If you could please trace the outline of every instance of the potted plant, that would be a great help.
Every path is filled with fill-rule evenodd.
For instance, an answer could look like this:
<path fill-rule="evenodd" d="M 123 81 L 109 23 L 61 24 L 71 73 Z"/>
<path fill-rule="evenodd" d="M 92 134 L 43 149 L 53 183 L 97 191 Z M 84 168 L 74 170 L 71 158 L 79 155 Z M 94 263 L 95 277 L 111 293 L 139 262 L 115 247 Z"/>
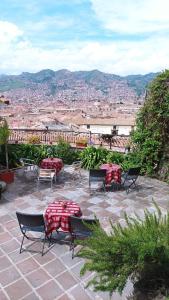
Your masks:
<path fill-rule="evenodd" d="M 86 138 L 81 138 L 77 140 L 76 143 L 76 147 L 87 147 L 87 144 L 88 142 Z"/>
<path fill-rule="evenodd" d="M 0 180 L 5 181 L 7 183 L 12 183 L 14 180 L 14 172 L 10 170 L 9 169 L 8 149 L 8 140 L 10 133 L 10 131 L 6 119 L 2 118 L 0 118 L 0 145 L 4 145 L 5 149 L 5 155 L 6 165 L 6 169 L 1 170 L 0 173 Z"/>

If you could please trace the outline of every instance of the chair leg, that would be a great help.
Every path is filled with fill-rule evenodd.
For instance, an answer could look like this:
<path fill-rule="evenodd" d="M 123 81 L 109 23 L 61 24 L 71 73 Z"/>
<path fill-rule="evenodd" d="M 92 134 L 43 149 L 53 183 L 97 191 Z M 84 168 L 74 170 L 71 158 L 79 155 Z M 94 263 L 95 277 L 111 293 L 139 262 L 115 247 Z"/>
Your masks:
<path fill-rule="evenodd" d="M 22 253 L 22 248 L 25 236 L 23 234 L 23 236 L 20 248 L 20 253 Z"/>
<path fill-rule="evenodd" d="M 43 256 L 45 254 L 44 251 L 46 239 L 46 233 L 43 241 L 42 250 L 41 256 L 42 255 Z"/>

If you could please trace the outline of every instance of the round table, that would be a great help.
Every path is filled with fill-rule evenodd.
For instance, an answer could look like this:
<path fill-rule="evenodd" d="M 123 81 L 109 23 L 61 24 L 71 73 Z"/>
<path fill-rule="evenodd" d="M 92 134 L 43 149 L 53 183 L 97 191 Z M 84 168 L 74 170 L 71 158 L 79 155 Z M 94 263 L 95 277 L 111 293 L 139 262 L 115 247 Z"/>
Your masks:
<path fill-rule="evenodd" d="M 47 208 L 46 209 L 44 216 L 46 222 L 47 232 L 48 234 L 51 233 L 59 228 L 66 232 L 70 232 L 71 230 L 70 226 L 69 217 L 72 216 L 81 217 L 82 215 L 81 209 L 80 209 L 79 205 L 72 201 L 68 201 L 60 200 L 62 201 L 57 201 L 49 204 Z"/>
<path fill-rule="evenodd" d="M 106 184 L 110 184 L 113 179 L 114 181 L 115 182 L 120 184 L 121 182 L 121 170 L 122 172 L 121 166 L 120 166 L 116 164 L 108 163 L 106 164 L 102 164 L 100 167 L 100 169 L 102 169 L 106 170 Z"/>
<path fill-rule="evenodd" d="M 42 160 L 40 166 L 41 168 L 46 169 L 54 169 L 56 170 L 56 174 L 59 173 L 59 172 L 62 168 L 63 167 L 63 163 L 62 159 L 58 158 L 46 158 Z"/>

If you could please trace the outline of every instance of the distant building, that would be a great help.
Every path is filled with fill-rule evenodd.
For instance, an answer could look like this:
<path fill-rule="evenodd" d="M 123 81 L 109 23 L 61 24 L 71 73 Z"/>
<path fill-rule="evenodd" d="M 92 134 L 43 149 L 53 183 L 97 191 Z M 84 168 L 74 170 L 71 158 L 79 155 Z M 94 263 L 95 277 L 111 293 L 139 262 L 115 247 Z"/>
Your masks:
<path fill-rule="evenodd" d="M 134 128 L 135 126 L 135 119 L 133 118 L 126 118 L 122 119 L 112 118 L 84 118 L 86 119 L 81 119 L 77 120 L 77 125 L 79 125 L 81 131 L 83 131 L 83 129 L 90 131 L 91 131 L 91 133 L 110 134 L 112 134 L 113 131 L 116 130 L 118 135 L 123 135 L 128 136 Z"/>

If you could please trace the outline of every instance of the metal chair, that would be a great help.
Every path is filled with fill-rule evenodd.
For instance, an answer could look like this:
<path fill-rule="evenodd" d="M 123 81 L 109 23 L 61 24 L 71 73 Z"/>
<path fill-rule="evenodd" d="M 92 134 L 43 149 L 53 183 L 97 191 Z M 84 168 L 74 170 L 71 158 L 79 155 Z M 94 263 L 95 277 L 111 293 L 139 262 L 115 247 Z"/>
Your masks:
<path fill-rule="evenodd" d="M 91 226 L 93 225 L 97 225 L 98 221 L 97 219 L 93 219 L 81 218 L 73 216 L 70 216 L 70 222 L 71 230 L 70 235 L 71 233 L 70 249 L 72 252 L 72 260 L 74 257 L 74 251 L 75 245 L 74 243 L 75 239 L 80 239 L 89 238 L 92 234 L 92 230 Z"/>
<path fill-rule="evenodd" d="M 128 194 L 131 188 L 136 188 L 136 180 L 137 180 L 140 173 L 141 167 L 132 167 L 134 168 L 130 168 L 127 172 L 122 174 L 122 181 L 123 179 L 122 185 L 125 189 L 127 194 Z"/>
<path fill-rule="evenodd" d="M 39 253 L 41 253 L 42 257 L 45 253 L 44 252 L 45 242 L 48 241 L 50 247 L 51 239 L 51 234 L 49 238 L 47 235 L 45 225 L 44 218 L 42 214 L 28 214 L 20 212 L 16 212 L 17 218 L 19 223 L 20 229 L 23 235 L 23 236 L 20 248 L 20 253 L 22 253 L 24 251 Z M 26 238 L 27 240 L 34 241 L 32 242 L 38 241 L 42 242 L 42 251 L 38 251 L 29 249 L 29 247 L 30 245 L 25 248 L 23 248 L 24 239 Z M 30 236 L 29 233 L 31 232 L 42 233 L 44 234 L 44 238 L 43 239 L 40 237 L 41 238 Z"/>
<path fill-rule="evenodd" d="M 37 173 L 38 169 L 38 167 L 35 163 L 35 161 L 30 159 L 24 158 L 20 158 L 20 162 L 23 168 L 24 168 L 24 172 L 26 173 L 27 172 L 32 172 Z"/>
<path fill-rule="evenodd" d="M 56 170 L 54 169 L 45 169 L 39 168 L 38 171 L 38 179 L 37 177 L 38 183 L 38 188 L 39 186 L 39 182 L 42 181 L 50 181 L 51 183 L 51 189 L 53 185 L 53 181 L 54 179 L 56 183 Z"/>
<path fill-rule="evenodd" d="M 106 174 L 106 170 L 96 170 L 93 169 L 89 170 L 89 188 L 91 193 L 91 185 L 92 181 L 94 183 L 102 183 L 102 184 L 104 191 L 106 191 L 105 182 Z"/>

